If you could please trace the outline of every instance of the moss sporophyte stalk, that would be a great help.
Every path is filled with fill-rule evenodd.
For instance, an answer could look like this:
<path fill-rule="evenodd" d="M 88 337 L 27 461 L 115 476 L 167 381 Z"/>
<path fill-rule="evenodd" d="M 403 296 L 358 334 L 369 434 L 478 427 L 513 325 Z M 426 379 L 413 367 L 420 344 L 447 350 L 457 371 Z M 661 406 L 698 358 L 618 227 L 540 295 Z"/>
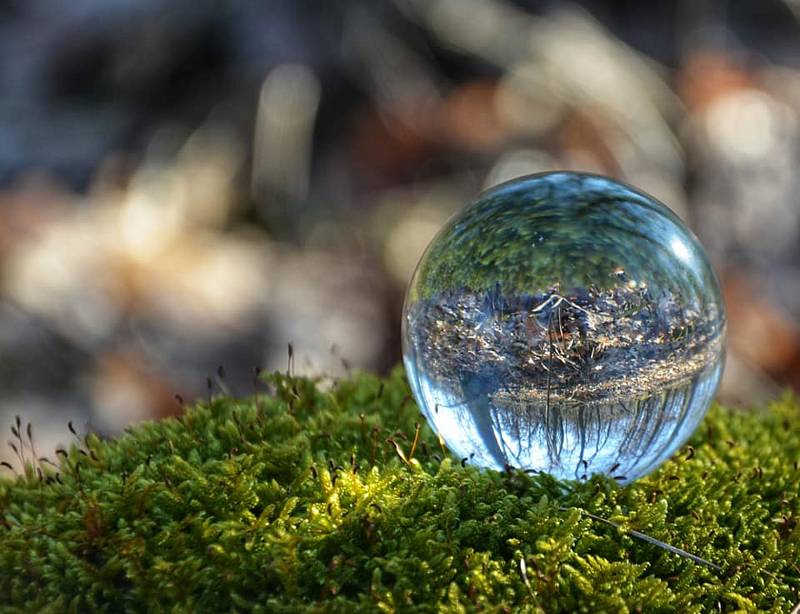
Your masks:
<path fill-rule="evenodd" d="M 383 379 L 363 373 L 335 382 L 266 373 L 256 397 L 216 396 L 187 409 L 180 417 L 139 424 L 117 439 L 106 440 L 90 434 L 57 454 L 37 449 L 34 457 L 24 422 L 10 438 L 26 461 L 25 473 L 0 478 L 0 611 L 77 611 L 432 612 L 614 612 L 791 611 L 800 600 L 800 407 L 793 396 L 747 413 L 714 406 L 686 445 L 654 472 L 626 486 L 601 476 L 567 482 L 514 469 L 484 470 L 443 450 L 413 401 L 402 369 Z"/>

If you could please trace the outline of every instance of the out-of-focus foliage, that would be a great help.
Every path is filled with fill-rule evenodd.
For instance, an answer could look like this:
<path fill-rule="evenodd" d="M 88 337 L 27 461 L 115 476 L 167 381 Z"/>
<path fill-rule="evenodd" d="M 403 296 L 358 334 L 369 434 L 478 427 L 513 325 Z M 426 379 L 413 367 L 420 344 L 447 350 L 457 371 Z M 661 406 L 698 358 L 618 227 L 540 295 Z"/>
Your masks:
<path fill-rule="evenodd" d="M 800 161 L 800 27 L 795 2 L 735 3 L 724 8 L 689 1 L 652 6 L 615 1 L 391 0 L 324 3 L 234 1 L 24 0 L 0 4 L 0 425 L 20 413 L 42 425 L 39 437 L 53 444 L 67 436 L 62 426 L 68 418 L 114 433 L 132 420 L 175 413 L 174 393 L 193 399 L 204 394 L 207 376 L 224 363 L 229 388 L 246 391 L 252 367 L 278 368 L 291 341 L 301 373 L 341 373 L 350 365 L 384 372 L 399 360 L 399 319 L 404 288 L 425 246 L 445 220 L 484 188 L 514 176 L 560 168 L 604 173 L 631 183 L 672 207 L 698 233 L 720 274 L 728 303 L 730 351 L 722 392 L 724 400 L 758 403 L 786 385 L 800 386 L 800 177 L 795 171 Z"/>
<path fill-rule="evenodd" d="M 24 475 L 0 479 L 0 589 L 4 605 L 43 612 L 188 610 L 216 612 L 237 609 L 270 612 L 325 611 L 470 611 L 475 609 L 556 612 L 788 611 L 800 601 L 800 468 L 800 434 L 790 426 L 800 419 L 797 399 L 788 397 L 755 414 L 715 407 L 688 447 L 652 475 L 624 488 L 600 477 L 574 485 L 516 472 L 483 472 L 444 454 L 429 428 L 414 423 L 421 418 L 399 369 L 385 380 L 365 375 L 327 383 L 275 373 L 264 378 L 271 392 L 248 398 L 217 397 L 189 409 L 179 417 L 138 425 L 115 441 L 88 436 L 46 460 L 36 460 L 25 423 L 16 424 L 18 448 L 28 461 Z M 710 567 L 679 556 L 631 534 L 635 531 L 703 558 Z"/>

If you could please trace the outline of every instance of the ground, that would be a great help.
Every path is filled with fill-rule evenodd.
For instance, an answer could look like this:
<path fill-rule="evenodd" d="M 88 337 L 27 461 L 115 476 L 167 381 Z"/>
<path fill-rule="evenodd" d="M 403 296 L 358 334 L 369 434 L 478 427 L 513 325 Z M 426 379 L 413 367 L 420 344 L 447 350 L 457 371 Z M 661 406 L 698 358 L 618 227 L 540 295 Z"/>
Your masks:
<path fill-rule="evenodd" d="M 756 411 L 736 411 L 715 406 L 692 440 L 656 473 L 625 488 L 599 476 L 583 483 L 560 483 L 545 475 L 482 471 L 446 453 L 419 413 L 400 369 L 384 379 L 361 373 L 336 382 L 273 374 L 264 375 L 256 395 L 243 398 L 220 396 L 186 409 L 181 417 L 136 425 L 120 438 L 78 437 L 69 450 L 32 452 L 26 423 L 13 426 L 12 442 L 28 460 L 26 474 L 0 478 L 0 611 L 359 611 L 610 612 L 791 611 L 800 600 L 800 405 L 790 395 Z"/>

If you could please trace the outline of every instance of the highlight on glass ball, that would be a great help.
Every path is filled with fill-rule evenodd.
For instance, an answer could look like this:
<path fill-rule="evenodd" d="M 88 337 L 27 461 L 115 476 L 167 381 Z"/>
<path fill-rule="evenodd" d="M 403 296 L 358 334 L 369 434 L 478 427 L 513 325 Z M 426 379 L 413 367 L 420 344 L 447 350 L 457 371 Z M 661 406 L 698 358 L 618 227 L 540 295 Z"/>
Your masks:
<path fill-rule="evenodd" d="M 448 222 L 427 248 L 408 287 L 403 316 L 403 355 L 413 393 L 430 425 L 454 453 L 472 464 L 502 471 L 506 466 L 549 473 L 560 479 L 580 480 L 602 473 L 626 484 L 655 470 L 683 444 L 701 421 L 716 391 L 724 363 L 725 312 L 717 278 L 697 238 L 666 206 L 638 190 L 604 177 L 565 171 L 519 178 L 487 191 Z"/>

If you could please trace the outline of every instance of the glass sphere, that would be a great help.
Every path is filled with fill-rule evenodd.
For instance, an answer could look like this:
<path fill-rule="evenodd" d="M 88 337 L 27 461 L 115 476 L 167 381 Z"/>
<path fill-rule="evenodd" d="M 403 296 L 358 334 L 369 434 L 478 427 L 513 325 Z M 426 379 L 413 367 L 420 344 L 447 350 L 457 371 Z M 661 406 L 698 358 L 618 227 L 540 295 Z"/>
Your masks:
<path fill-rule="evenodd" d="M 598 175 L 561 172 L 522 177 L 489 190 L 451 219 L 428 246 L 409 284 L 403 314 L 403 358 L 413 393 L 429 423 L 454 453 L 475 465 L 501 470 L 508 467 L 546 472 L 560 479 L 585 479 L 598 472 L 627 483 L 656 469 L 686 441 L 703 417 L 715 393 L 724 363 L 725 313 L 718 281 L 701 245 L 688 228 L 665 205 L 631 187 Z"/>

